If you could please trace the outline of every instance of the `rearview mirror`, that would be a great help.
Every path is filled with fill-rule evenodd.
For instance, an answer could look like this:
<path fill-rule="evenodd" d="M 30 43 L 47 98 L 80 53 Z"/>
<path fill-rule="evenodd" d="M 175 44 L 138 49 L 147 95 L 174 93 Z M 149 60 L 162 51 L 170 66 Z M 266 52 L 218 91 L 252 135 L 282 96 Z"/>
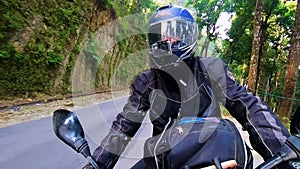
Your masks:
<path fill-rule="evenodd" d="M 86 157 L 91 156 L 90 150 L 84 137 L 84 132 L 82 127 L 76 115 L 72 112 L 68 110 L 62 109 L 57 109 L 53 114 L 53 129 L 57 137 L 72 148 L 79 153 L 81 153 Z"/>
<path fill-rule="evenodd" d="M 77 152 L 82 154 L 92 165 L 95 169 L 100 169 L 99 167 L 93 158 L 92 158 L 88 144 L 84 137 L 84 131 L 77 116 L 72 112 L 68 110 L 63 109 L 59 109 L 53 112 L 53 129 L 57 137 Z"/>

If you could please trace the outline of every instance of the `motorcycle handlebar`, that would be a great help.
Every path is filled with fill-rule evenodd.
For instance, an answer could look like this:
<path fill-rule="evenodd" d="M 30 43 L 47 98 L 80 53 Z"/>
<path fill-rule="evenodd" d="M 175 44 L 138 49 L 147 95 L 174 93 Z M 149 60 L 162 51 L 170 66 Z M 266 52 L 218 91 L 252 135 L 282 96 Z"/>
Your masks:
<path fill-rule="evenodd" d="M 299 151 L 297 147 L 299 147 L 300 143 L 298 139 L 297 140 L 298 135 L 294 136 L 292 136 L 288 138 L 284 146 L 281 147 L 281 149 L 278 154 L 266 161 L 257 167 L 257 169 L 270 169 L 275 166 L 282 162 L 287 161 L 294 159 L 299 158 Z"/>
<path fill-rule="evenodd" d="M 283 158 L 279 155 L 277 155 L 275 156 L 267 161 L 266 161 L 257 167 L 255 168 L 258 169 L 269 169 L 276 166 L 277 165 L 282 162 L 283 162 Z"/>

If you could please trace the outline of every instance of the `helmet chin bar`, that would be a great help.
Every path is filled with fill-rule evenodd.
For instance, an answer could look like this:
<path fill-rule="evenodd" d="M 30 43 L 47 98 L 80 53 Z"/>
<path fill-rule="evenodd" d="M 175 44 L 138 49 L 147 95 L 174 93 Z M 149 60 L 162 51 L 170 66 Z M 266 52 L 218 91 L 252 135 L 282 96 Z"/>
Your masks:
<path fill-rule="evenodd" d="M 165 40 L 167 41 L 162 41 L 156 42 L 152 45 L 151 46 L 151 50 L 153 54 L 154 57 L 159 57 L 163 55 L 171 55 L 172 53 L 172 49 L 170 41 Z"/>
<path fill-rule="evenodd" d="M 177 50 L 173 51 L 171 50 L 174 50 L 171 45 L 170 41 L 166 40 L 167 41 L 163 41 L 157 42 L 150 46 L 149 54 L 150 56 L 151 61 L 154 65 L 156 68 L 161 69 L 175 68 L 179 66 L 180 66 L 183 61 L 184 60 L 191 57 L 195 52 L 196 41 L 195 43 L 194 43 L 190 46 L 185 46 L 177 48 Z M 178 51 L 183 51 L 185 52 L 177 55 L 176 52 Z"/>
<path fill-rule="evenodd" d="M 179 58 L 175 61 L 167 64 L 163 64 L 163 65 L 158 63 L 158 61 L 157 61 L 152 57 L 154 56 L 150 56 L 152 64 L 153 62 L 154 64 L 154 68 L 162 69 L 162 70 L 166 69 L 175 68 L 179 66 L 180 64 L 181 62 L 182 64 L 182 59 Z M 170 55 L 175 55 L 172 57 L 176 57 L 176 55 L 172 54 Z"/>
<path fill-rule="evenodd" d="M 166 40 L 167 41 L 162 41 L 156 42 L 152 45 L 150 46 L 150 50 L 149 52 L 151 61 L 152 61 L 154 67 L 158 68 L 159 69 L 166 69 L 171 67 L 175 67 L 180 64 L 178 62 L 181 60 L 176 55 L 172 53 L 172 49 L 170 41 Z"/>

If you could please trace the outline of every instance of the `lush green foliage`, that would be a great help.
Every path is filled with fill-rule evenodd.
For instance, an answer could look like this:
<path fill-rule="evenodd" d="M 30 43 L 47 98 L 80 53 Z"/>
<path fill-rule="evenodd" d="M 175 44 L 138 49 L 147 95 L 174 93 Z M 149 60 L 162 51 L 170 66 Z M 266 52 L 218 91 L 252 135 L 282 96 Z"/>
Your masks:
<path fill-rule="evenodd" d="M 82 49 L 82 35 L 87 34 L 92 37 L 97 28 L 90 26 L 91 18 L 95 8 L 100 12 L 105 10 L 110 11 L 115 14 L 114 19 L 121 18 L 127 15 L 139 13 L 145 15 L 145 19 L 157 6 L 149 0 L 143 1 L 137 1 L 133 0 L 127 1 L 99 0 L 95 1 L 91 0 L 78 1 L 78 0 L 67 1 L 53 0 L 47 1 L 43 0 L 39 1 L 27 1 L 5 0 L 0 3 L 1 16 L 0 37 L 0 75 L 0 94 L 1 98 L 12 97 L 34 97 L 37 93 L 52 94 L 59 91 L 58 95 L 70 92 L 71 79 L 70 75 L 74 65 L 75 60 Z M 91 55 L 97 59 L 95 60 L 111 61 L 116 57 L 121 55 L 125 59 L 132 51 L 133 45 L 129 46 L 125 41 L 129 41 L 130 37 L 124 40 L 120 39 L 115 48 L 123 49 L 122 54 L 111 53 L 106 56 Z M 108 82 L 114 72 L 113 69 L 118 66 L 119 62 L 115 62 L 113 66 L 110 66 L 110 71 L 102 71 L 99 78 L 108 77 Z M 67 69 L 62 78 L 63 83 L 59 85 L 57 90 L 56 81 L 61 72 L 61 69 Z M 133 27 L 126 25 L 121 25 L 120 34 L 125 34 Z M 95 49 L 99 50 L 99 46 L 91 43 L 87 52 L 93 53 Z M 145 35 L 138 39 L 140 45 L 145 45 Z M 98 87 L 104 87 L 99 82 Z M 108 64 L 112 62 L 103 62 L 103 64 Z M 62 67 L 67 63 L 66 68 Z M 146 24 L 144 19 L 142 24 Z M 141 23 L 136 23 L 140 27 Z M 106 66 L 102 66 L 101 70 Z M 110 86 L 109 82 L 106 86 Z"/>
<path fill-rule="evenodd" d="M 198 24 L 200 29 L 205 29 L 207 35 L 211 41 L 210 43 L 215 43 L 220 56 L 229 66 L 235 75 L 240 84 L 243 85 L 247 84 L 247 80 L 250 61 L 253 37 L 253 13 L 256 1 L 250 0 L 245 1 L 235 0 L 228 1 L 224 0 L 213 1 L 207 0 L 202 0 L 196 1 L 190 0 L 188 4 L 196 10 Z M 263 41 L 262 56 L 260 68 L 259 87 L 259 94 L 264 101 L 268 103 L 273 109 L 275 112 L 278 105 L 279 99 L 286 99 L 281 97 L 282 94 L 283 80 L 285 73 L 285 67 L 287 64 L 287 57 L 289 53 L 290 41 L 292 29 L 294 25 L 295 11 L 295 3 L 276 0 L 265 0 L 263 8 L 263 23 L 262 27 Z M 228 38 L 219 43 L 215 29 L 216 24 L 221 12 L 227 12 L 232 14 L 232 24 L 230 29 L 227 34 Z M 300 91 L 298 86 L 297 96 L 299 95 Z M 200 45 L 204 43 L 202 38 Z M 294 103 L 297 105 L 300 103 L 296 102 Z"/>
<path fill-rule="evenodd" d="M 206 29 L 206 33 L 211 41 L 215 40 L 217 38 L 216 29 L 217 29 L 216 24 L 219 17 L 222 12 L 231 12 L 231 2 L 227 0 L 209 0 L 197 1 L 189 0 L 187 4 L 187 6 L 192 6 L 196 11 L 196 20 L 198 24 L 199 28 L 199 30 Z"/>
<path fill-rule="evenodd" d="M 287 58 L 289 51 L 289 45 L 294 21 L 295 11 L 295 7 L 288 4 L 284 4 L 279 1 L 264 1 L 263 23 L 262 27 L 264 35 L 264 45 L 262 50 L 263 56 L 261 60 L 259 83 L 259 94 L 264 101 L 267 102 L 275 112 L 281 95 L 283 84 L 283 80 L 285 71 L 285 67 L 287 63 Z M 254 10 L 255 2 L 251 1 L 245 1 L 243 2 L 236 2 L 234 9 L 236 15 L 231 28 L 228 34 L 231 39 L 223 41 L 222 52 L 223 52 L 222 56 L 228 63 L 241 82 L 246 82 L 249 67 L 245 69 L 236 65 L 249 65 L 250 61 L 253 33 L 253 20 L 252 11 Z"/>
<path fill-rule="evenodd" d="M 53 0 L 29 1 L 3 0 L 0 5 L 1 14 L 0 39 L 0 75 L 0 97 L 12 96 L 11 97 L 34 95 L 35 92 L 50 93 L 53 88 L 53 79 L 57 72 L 58 67 L 70 50 L 73 55 L 77 51 L 67 47 L 72 43 L 71 41 L 77 36 L 77 32 L 78 27 L 85 19 L 87 12 L 91 9 L 91 1 L 67 1 Z"/>
<path fill-rule="evenodd" d="M 145 32 L 147 28 L 148 24 L 148 18 L 157 7 L 152 1 L 148 0 L 142 1 L 138 1 L 133 0 L 129 1 L 111 1 L 110 3 L 116 13 L 117 18 L 116 19 L 118 28 L 115 30 L 114 35 L 116 42 L 115 46 L 109 50 L 111 51 L 103 56 L 96 55 L 100 52 L 99 51 L 102 45 L 96 42 L 96 41 L 89 44 L 89 52 L 94 54 L 98 59 L 99 63 L 99 67 L 97 75 L 96 84 L 96 88 L 104 88 L 111 87 L 109 88 L 122 87 L 128 87 L 130 83 L 137 74 L 141 71 L 147 68 L 146 60 L 149 57 L 145 55 L 146 43 L 146 39 Z"/>

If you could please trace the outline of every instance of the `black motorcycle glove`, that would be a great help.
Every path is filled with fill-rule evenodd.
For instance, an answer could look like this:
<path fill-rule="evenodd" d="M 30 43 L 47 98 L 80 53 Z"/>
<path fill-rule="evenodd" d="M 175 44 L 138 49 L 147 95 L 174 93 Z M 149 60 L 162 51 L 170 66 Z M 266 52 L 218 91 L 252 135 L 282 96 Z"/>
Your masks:
<path fill-rule="evenodd" d="M 292 159 L 299 158 L 300 156 L 300 134 L 297 134 L 290 136 L 286 141 L 284 145 L 281 148 L 281 149 L 278 154 L 283 160 L 283 161 L 287 161 Z"/>

